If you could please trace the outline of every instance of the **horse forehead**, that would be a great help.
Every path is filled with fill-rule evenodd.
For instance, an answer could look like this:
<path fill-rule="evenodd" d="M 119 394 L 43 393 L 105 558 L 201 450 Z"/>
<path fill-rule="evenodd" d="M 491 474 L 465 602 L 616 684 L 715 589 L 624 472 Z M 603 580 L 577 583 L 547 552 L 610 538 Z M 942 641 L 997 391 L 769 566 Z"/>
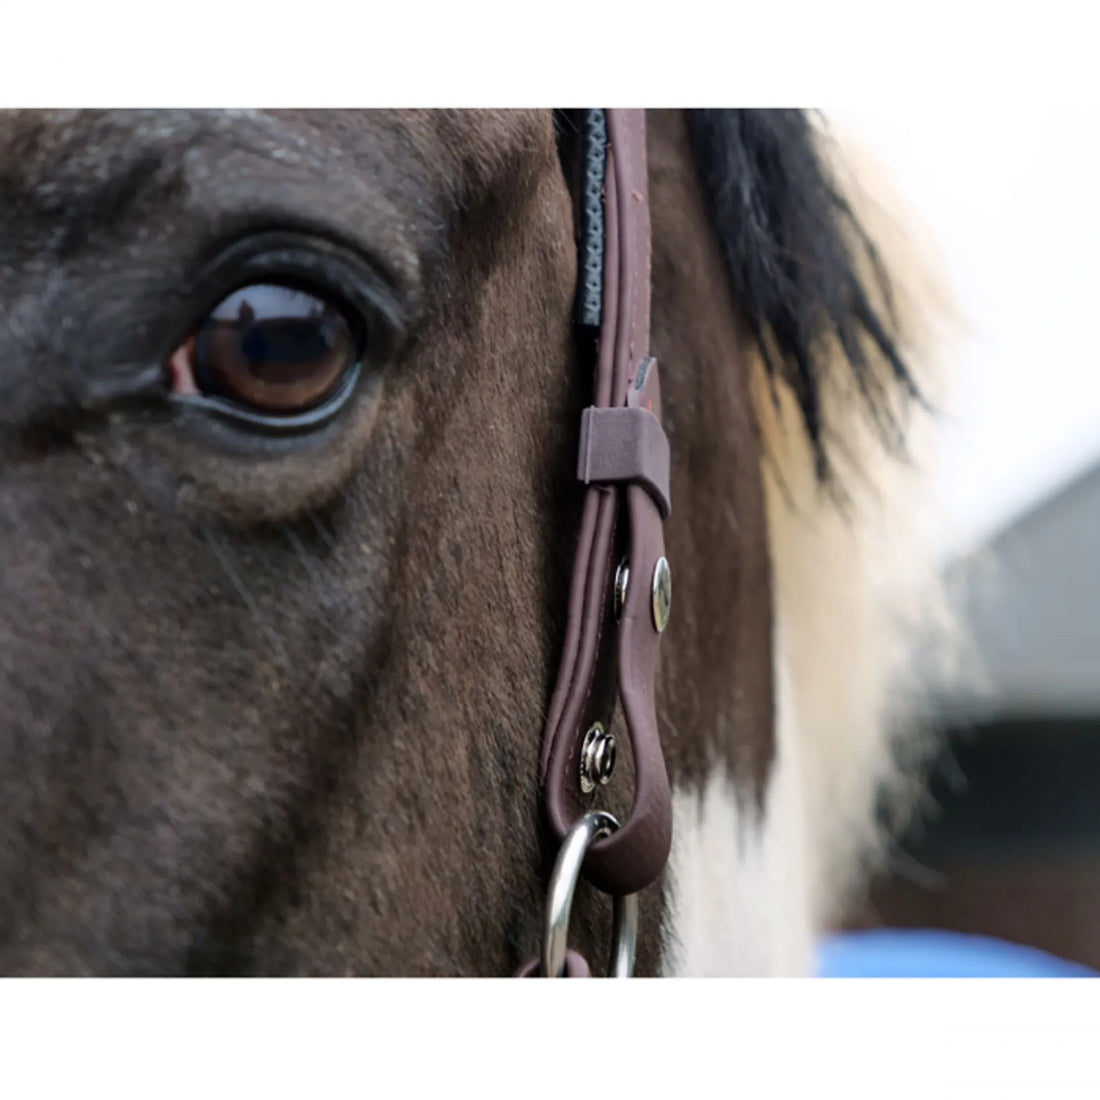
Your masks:
<path fill-rule="evenodd" d="M 504 154 L 533 147 L 535 137 L 552 131 L 548 112 L 505 110 L 176 110 L 76 110 L 0 109 L 0 181 L 21 180 L 33 185 L 76 168 L 90 182 L 110 170 L 110 154 L 140 150 L 167 158 L 201 150 L 243 144 L 254 151 L 266 153 L 274 163 L 308 163 L 312 158 L 369 152 L 375 146 L 386 154 L 378 163 L 399 166 L 403 155 L 445 169 L 491 169 Z"/>
<path fill-rule="evenodd" d="M 58 185 L 70 190 L 93 187 L 119 170 L 120 159 L 154 159 L 160 162 L 182 161 L 201 162 L 204 156 L 238 146 L 263 155 L 272 163 L 308 164 L 311 159 L 340 152 L 324 128 L 306 126 L 303 118 L 262 111 L 153 110 L 147 111 L 29 110 L 0 112 L 0 181 L 32 191 Z M 360 125 L 367 127 L 371 122 L 365 118 Z"/>

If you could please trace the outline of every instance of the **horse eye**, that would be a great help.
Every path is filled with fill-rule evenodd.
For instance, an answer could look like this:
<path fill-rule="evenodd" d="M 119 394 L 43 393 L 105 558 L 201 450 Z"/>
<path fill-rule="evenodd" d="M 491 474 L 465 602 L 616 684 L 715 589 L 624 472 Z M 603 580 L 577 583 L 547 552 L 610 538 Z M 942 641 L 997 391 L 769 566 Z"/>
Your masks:
<path fill-rule="evenodd" d="M 256 284 L 236 290 L 211 311 L 194 333 L 172 354 L 169 364 L 174 393 L 218 397 L 264 413 L 297 414 L 319 406 L 334 392 L 361 355 L 361 329 L 342 308 L 316 293 L 275 284 Z"/>

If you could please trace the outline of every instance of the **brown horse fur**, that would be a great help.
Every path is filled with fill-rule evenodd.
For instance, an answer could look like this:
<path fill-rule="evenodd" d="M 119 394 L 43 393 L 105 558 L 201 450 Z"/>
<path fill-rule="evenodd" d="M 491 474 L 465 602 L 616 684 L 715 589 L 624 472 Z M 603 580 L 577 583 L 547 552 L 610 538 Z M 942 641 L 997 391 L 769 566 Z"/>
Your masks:
<path fill-rule="evenodd" d="M 552 852 L 536 791 L 540 734 L 561 640 L 578 500 L 571 470 L 583 390 L 574 371 L 572 322 L 576 264 L 572 202 L 550 112 L 25 112 L 0 117 L 0 968 L 6 974 L 176 973 L 507 974 L 537 951 L 545 875 Z M 653 333 L 674 457 L 673 514 L 666 529 L 676 597 L 659 679 L 661 725 L 688 852 L 695 797 L 728 780 L 756 823 L 807 848 L 795 865 L 805 937 L 831 912 L 828 883 L 848 874 L 863 847 L 885 740 L 883 702 L 893 667 L 876 656 L 890 629 L 881 592 L 908 591 L 921 560 L 865 584 L 869 522 L 819 487 L 813 448 L 793 411 L 797 387 L 761 368 L 750 311 L 736 304 L 682 113 L 650 113 L 653 230 Z M 163 363 L 241 273 L 210 266 L 230 244 L 290 232 L 320 279 L 353 281 L 372 325 L 363 384 L 337 421 L 296 441 L 264 438 L 170 403 Z M 675 844 L 671 872 L 642 898 L 641 973 L 721 970 L 687 942 L 691 890 L 738 890 L 738 866 L 706 865 L 701 888 Z M 886 459 L 873 449 L 862 405 L 833 371 L 821 391 L 823 418 L 860 474 Z M 606 899 L 581 890 L 571 939 L 598 967 L 609 929 Z M 799 746 L 794 803 L 773 798 L 788 734 Z M 858 656 L 837 664 L 841 648 L 823 625 L 831 614 L 859 624 Z M 758 896 L 761 923 L 791 921 L 786 896 Z M 743 971 L 789 970 L 748 943 Z M 747 940 L 728 912 L 718 933 Z M 773 689 L 773 661 L 789 692 Z"/>

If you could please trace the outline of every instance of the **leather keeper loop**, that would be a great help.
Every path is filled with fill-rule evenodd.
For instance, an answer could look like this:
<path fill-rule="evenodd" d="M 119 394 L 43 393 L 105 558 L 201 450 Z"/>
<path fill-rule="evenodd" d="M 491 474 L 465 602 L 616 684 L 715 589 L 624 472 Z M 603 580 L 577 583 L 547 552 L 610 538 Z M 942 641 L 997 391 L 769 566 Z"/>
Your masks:
<path fill-rule="evenodd" d="M 636 483 L 645 488 L 655 500 L 663 520 L 670 514 L 670 454 L 668 440 L 659 420 L 647 409 L 640 407 L 622 407 L 604 408 L 591 406 L 582 412 L 577 477 L 585 484 Z"/>

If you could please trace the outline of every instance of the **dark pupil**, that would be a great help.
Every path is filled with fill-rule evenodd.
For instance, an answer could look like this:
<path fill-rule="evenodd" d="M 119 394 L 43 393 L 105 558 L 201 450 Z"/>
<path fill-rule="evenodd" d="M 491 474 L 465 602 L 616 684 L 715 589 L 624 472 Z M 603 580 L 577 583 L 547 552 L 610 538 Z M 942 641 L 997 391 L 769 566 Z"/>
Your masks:
<path fill-rule="evenodd" d="M 201 389 L 263 409 L 295 411 L 320 403 L 336 386 L 356 358 L 357 340 L 351 324 L 339 309 L 308 292 L 277 285 L 257 285 L 240 289 L 220 303 L 199 330 L 195 354 L 195 377 Z"/>

